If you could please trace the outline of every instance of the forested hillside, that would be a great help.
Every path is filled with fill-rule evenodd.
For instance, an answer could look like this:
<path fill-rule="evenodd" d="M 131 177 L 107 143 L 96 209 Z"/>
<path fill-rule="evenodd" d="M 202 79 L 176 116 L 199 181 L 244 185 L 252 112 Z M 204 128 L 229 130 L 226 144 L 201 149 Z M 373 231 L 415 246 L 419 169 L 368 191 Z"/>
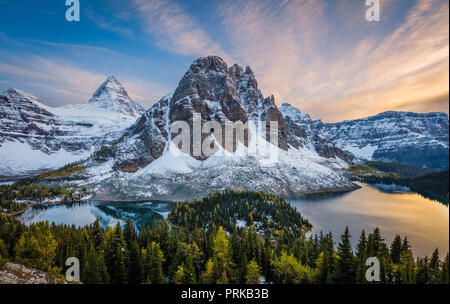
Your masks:
<path fill-rule="evenodd" d="M 390 246 L 385 243 L 378 229 L 367 235 L 362 231 L 356 248 L 352 250 L 348 229 L 344 232 L 339 243 L 335 245 L 331 233 L 312 236 L 307 238 L 296 230 L 299 224 L 307 225 L 300 215 L 288 210 L 280 199 L 258 193 L 229 192 L 213 194 L 193 207 L 193 203 L 180 203 L 169 217 L 180 226 L 170 228 L 167 222 L 155 222 L 151 228 L 143 228 L 138 234 L 130 220 L 122 227 L 119 222 L 115 227 L 103 229 L 98 221 L 91 225 L 79 228 L 40 222 L 27 227 L 13 217 L 0 216 L 0 266 L 8 261 L 47 271 L 56 277 L 64 273 L 65 261 L 68 257 L 78 257 L 81 265 L 81 282 L 86 283 L 259 283 L 263 282 L 282 283 L 365 283 L 366 257 L 377 257 L 380 261 L 380 283 L 390 284 L 413 283 L 425 284 L 432 283 L 449 283 L 449 254 L 441 262 L 438 249 L 431 258 L 414 258 L 407 237 L 397 236 Z M 220 226 L 231 211 L 238 220 L 241 216 L 251 223 L 264 212 L 268 215 L 272 214 L 275 226 L 263 231 L 234 225 Z M 211 216 L 191 223 L 192 209 L 206 207 L 202 212 Z M 291 221 L 270 209 L 277 204 L 295 218 Z M 269 233 L 277 225 L 283 225 L 276 233 Z M 236 205 L 236 200 L 244 204 L 241 208 Z M 214 210 L 207 206 L 220 206 Z"/>

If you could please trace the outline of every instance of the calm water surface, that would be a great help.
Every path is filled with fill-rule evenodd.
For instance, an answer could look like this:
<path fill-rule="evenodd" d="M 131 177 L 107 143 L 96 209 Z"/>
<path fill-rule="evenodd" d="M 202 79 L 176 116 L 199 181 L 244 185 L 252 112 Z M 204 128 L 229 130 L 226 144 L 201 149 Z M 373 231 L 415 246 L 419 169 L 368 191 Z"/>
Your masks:
<path fill-rule="evenodd" d="M 92 224 L 98 218 L 103 228 L 116 225 L 119 221 L 123 225 L 127 219 L 133 220 L 137 230 L 152 223 L 154 219 L 161 219 L 167 217 L 173 203 L 155 202 L 109 202 L 88 201 L 84 202 L 67 204 L 35 206 L 22 214 L 19 219 L 28 224 L 44 221 L 55 222 L 55 224 L 62 224 L 80 226 Z"/>
<path fill-rule="evenodd" d="M 396 234 L 407 235 L 412 247 L 415 256 L 429 256 L 437 246 L 441 253 L 441 258 L 449 249 L 449 207 L 439 202 L 430 200 L 414 193 L 410 193 L 404 188 L 382 185 L 374 186 L 359 184 L 362 188 L 345 194 L 322 195 L 310 196 L 306 198 L 290 200 L 291 205 L 295 206 L 299 212 L 311 222 L 314 227 L 311 233 L 316 233 L 332 231 L 336 242 L 340 240 L 340 236 L 348 225 L 352 237 L 352 242 L 355 246 L 363 228 L 368 233 L 378 227 L 389 246 Z"/>
<path fill-rule="evenodd" d="M 435 248 L 439 247 L 442 257 L 449 249 L 449 210 L 447 206 L 435 201 L 424 198 L 417 194 L 407 192 L 408 189 L 393 186 L 379 185 L 375 187 L 360 183 L 361 189 L 343 194 L 331 194 L 310 196 L 300 199 L 290 200 L 291 205 L 295 206 L 314 226 L 311 234 L 332 231 L 336 242 L 339 241 L 339 236 L 345 231 L 345 226 L 349 226 L 353 245 L 357 242 L 362 229 L 369 233 L 378 226 L 389 246 L 396 234 L 407 235 L 416 256 L 430 256 Z M 124 223 L 128 217 L 135 222 L 137 230 L 152 223 L 153 219 L 161 219 L 167 216 L 173 203 L 155 202 L 108 202 L 88 201 L 86 202 L 61 205 L 37 206 L 30 209 L 20 216 L 21 220 L 28 224 L 46 220 L 58 224 L 63 224 L 81 226 L 88 225 L 99 219 L 103 227 L 114 225 L 118 222 Z"/>

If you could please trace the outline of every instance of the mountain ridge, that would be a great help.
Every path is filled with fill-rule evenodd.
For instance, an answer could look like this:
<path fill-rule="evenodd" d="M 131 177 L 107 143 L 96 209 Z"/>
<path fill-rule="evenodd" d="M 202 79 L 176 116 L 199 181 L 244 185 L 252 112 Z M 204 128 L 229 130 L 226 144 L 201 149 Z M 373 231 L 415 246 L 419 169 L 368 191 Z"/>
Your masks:
<path fill-rule="evenodd" d="M 401 111 L 387 111 L 363 118 L 333 123 L 324 123 L 320 119 L 314 120 L 307 114 L 286 103 L 281 107 L 287 116 L 293 116 L 304 128 L 321 134 L 338 147 L 351 153 L 363 160 L 373 160 L 402 163 L 404 164 L 440 170 L 448 169 L 449 145 L 448 131 L 449 127 L 449 116 L 443 112 L 420 113 Z"/>
<path fill-rule="evenodd" d="M 235 65 L 230 67 L 219 57 L 209 56 L 196 59 L 182 78 L 173 94 L 165 97 L 156 103 L 135 122 L 113 146 L 107 147 L 84 163 L 87 168 L 84 173 L 77 172 L 79 181 L 92 186 L 95 192 L 105 198 L 124 199 L 167 198 L 200 197 L 210 191 L 228 189 L 240 189 L 267 191 L 282 195 L 334 190 L 348 190 L 356 187 L 341 171 L 352 163 L 353 156 L 342 150 L 338 153 L 324 153 L 334 150 L 334 146 L 323 138 L 314 143 L 304 134 L 299 126 L 287 123 L 276 105 L 273 96 L 264 97 L 258 87 L 252 70 Z M 234 138 L 231 147 L 224 146 L 223 129 L 217 134 L 210 129 L 197 130 L 202 142 L 209 139 L 218 149 L 208 156 L 203 151 L 197 156 L 194 145 L 194 119 L 196 114 L 198 118 L 198 124 L 203 127 L 215 122 L 220 128 L 230 123 L 248 124 L 243 131 L 243 136 Z M 270 134 L 260 135 L 255 126 L 259 124 L 262 131 L 270 130 L 269 124 L 272 120 L 278 128 L 277 143 L 271 145 L 278 155 L 276 159 L 268 158 L 267 150 L 250 153 L 251 148 L 259 139 L 267 147 Z M 188 150 L 172 140 L 180 134 L 170 128 L 180 122 L 186 123 L 190 131 Z"/>
<path fill-rule="evenodd" d="M 11 88 L 0 95 L 0 157 L 3 161 L 0 165 L 0 176 L 20 176 L 32 174 L 60 167 L 68 163 L 86 158 L 103 144 L 109 144 L 121 136 L 121 131 L 133 123 L 144 109 L 128 97 L 127 93 L 114 76 L 107 78 L 88 102 L 83 104 L 76 104 L 53 107 L 47 105 L 37 97 L 23 90 Z M 107 85 L 113 78 L 116 85 L 114 89 L 118 92 L 117 97 L 107 91 L 110 98 L 106 98 L 104 93 Z M 102 95 L 101 103 L 95 99 Z"/>

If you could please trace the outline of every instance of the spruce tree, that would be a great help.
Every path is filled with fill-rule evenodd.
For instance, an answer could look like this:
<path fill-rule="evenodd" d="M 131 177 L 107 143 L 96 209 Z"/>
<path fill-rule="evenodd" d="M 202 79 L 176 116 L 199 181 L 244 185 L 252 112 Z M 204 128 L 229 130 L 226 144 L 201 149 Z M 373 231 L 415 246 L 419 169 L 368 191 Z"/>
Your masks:
<path fill-rule="evenodd" d="M 341 235 L 341 240 L 337 247 L 337 251 L 338 257 L 335 262 L 335 267 L 333 273 L 333 282 L 340 284 L 351 284 L 355 282 L 355 263 L 351 245 L 350 240 L 350 236 L 348 227 L 347 226 L 343 235 Z"/>
<path fill-rule="evenodd" d="M 146 270 L 145 272 L 147 277 L 146 279 L 147 283 L 156 284 L 161 284 L 165 283 L 165 279 L 163 271 L 162 264 L 164 260 L 164 256 L 162 251 L 160 249 L 159 244 L 153 242 L 148 246 L 147 250 L 146 265 L 145 264 Z"/>
<path fill-rule="evenodd" d="M 401 235 L 396 235 L 391 245 L 390 251 L 390 255 L 393 263 L 398 264 L 400 263 L 400 260 L 402 252 L 402 240 L 400 236 Z"/>
<path fill-rule="evenodd" d="M 444 284 L 449 284 L 449 266 L 450 268 L 449 259 L 449 253 L 447 253 L 447 254 L 442 265 L 439 283 Z"/>
<path fill-rule="evenodd" d="M 133 284 L 138 284 L 142 283 L 142 274 L 143 272 L 142 259 L 138 245 L 136 241 L 137 240 L 132 240 L 129 246 L 129 250 L 128 271 L 128 283 Z"/>
<path fill-rule="evenodd" d="M 366 253 L 367 249 L 367 240 L 365 235 L 365 231 L 363 230 L 359 239 L 358 243 L 356 247 L 356 273 L 355 282 L 360 284 L 365 283 L 367 282 L 365 277 L 366 269 L 366 261 L 367 257 Z"/>

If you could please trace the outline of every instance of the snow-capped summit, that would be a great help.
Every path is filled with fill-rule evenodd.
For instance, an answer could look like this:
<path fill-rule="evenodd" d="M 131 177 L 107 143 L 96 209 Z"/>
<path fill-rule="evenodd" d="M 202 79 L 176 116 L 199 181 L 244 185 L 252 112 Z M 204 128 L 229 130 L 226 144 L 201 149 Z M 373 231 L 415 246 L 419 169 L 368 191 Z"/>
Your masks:
<path fill-rule="evenodd" d="M 109 76 L 103 83 L 95 92 L 89 101 L 90 104 L 95 104 L 102 108 L 118 112 L 135 117 L 136 118 L 145 112 L 144 108 L 132 100 L 125 89 L 120 83 L 115 76 Z"/>
<path fill-rule="evenodd" d="M 144 112 L 143 108 L 130 99 L 126 91 L 120 84 L 115 77 L 109 77 L 96 92 L 88 103 L 51 107 L 43 103 L 40 99 L 29 93 L 19 89 L 11 88 L 4 92 L 0 97 L 0 176 L 19 176 L 60 167 L 71 162 L 86 158 L 94 151 L 103 145 L 108 145 L 121 136 L 123 130 L 135 122 L 140 113 Z"/>

